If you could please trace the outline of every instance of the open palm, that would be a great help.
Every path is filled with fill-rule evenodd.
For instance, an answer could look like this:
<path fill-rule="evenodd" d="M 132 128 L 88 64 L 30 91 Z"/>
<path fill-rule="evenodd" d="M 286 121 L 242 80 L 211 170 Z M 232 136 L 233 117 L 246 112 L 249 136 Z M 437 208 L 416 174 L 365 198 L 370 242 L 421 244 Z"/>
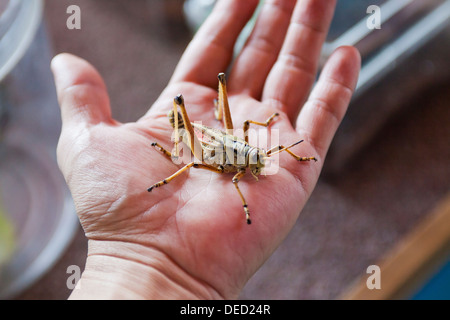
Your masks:
<path fill-rule="evenodd" d="M 235 298 L 249 278 L 270 255 L 289 232 L 317 182 L 328 147 L 349 103 L 356 81 L 360 60 L 358 53 L 351 47 L 341 48 L 330 58 L 314 90 L 310 93 L 315 77 L 319 54 L 334 10 L 334 1 L 266 1 L 253 33 L 235 62 L 228 78 L 229 102 L 235 128 L 240 128 L 245 120 L 265 121 L 274 112 L 281 113 L 268 130 L 279 130 L 281 144 L 289 144 L 302 139 L 306 141 L 291 150 L 301 156 L 316 156 L 318 163 L 300 163 L 287 154 L 280 154 L 280 168 L 277 174 L 255 180 L 250 174 L 241 180 L 240 187 L 249 205 L 253 224 L 246 225 L 240 199 L 231 180 L 233 176 L 193 168 L 168 184 L 149 193 L 146 188 L 172 174 L 180 168 L 151 146 L 156 141 L 170 151 L 172 128 L 166 116 L 176 95 L 182 92 L 191 120 L 222 129 L 222 124 L 214 119 L 213 101 L 217 96 L 217 74 L 226 70 L 231 60 L 235 40 L 259 1 L 242 1 L 222 0 L 217 6 L 186 50 L 169 84 L 149 112 L 136 122 L 123 124 L 112 119 L 106 89 L 100 76 L 87 62 L 68 54 L 58 55 L 52 62 L 62 113 L 63 127 L 58 148 L 58 162 L 70 188 L 82 226 L 89 240 L 89 259 L 95 264 L 96 257 L 108 257 L 132 263 L 139 263 L 142 276 L 137 282 L 131 280 L 125 285 L 129 291 L 140 286 L 159 288 L 149 278 L 156 275 L 177 289 L 166 297 Z M 133 297 L 156 297 L 151 288 L 135 291 Z"/>

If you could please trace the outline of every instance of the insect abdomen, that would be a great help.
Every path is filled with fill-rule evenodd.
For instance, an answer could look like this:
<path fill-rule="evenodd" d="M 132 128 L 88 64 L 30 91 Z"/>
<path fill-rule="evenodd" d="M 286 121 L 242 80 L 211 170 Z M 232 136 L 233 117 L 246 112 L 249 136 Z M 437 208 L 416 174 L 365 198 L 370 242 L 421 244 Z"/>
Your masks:
<path fill-rule="evenodd" d="M 175 128 L 175 119 L 174 112 L 172 109 L 168 114 L 169 121 L 173 128 Z M 180 112 L 176 112 L 178 113 L 178 128 L 184 128 L 184 124 L 182 116 Z"/>

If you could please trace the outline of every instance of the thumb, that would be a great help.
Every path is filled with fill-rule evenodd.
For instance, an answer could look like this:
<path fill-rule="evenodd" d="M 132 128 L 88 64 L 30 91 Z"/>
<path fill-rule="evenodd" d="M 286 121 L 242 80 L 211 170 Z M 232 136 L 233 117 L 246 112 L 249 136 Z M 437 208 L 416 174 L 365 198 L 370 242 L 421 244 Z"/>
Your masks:
<path fill-rule="evenodd" d="M 71 54 L 63 53 L 54 57 L 51 63 L 51 68 L 54 75 L 57 94 L 60 107 L 63 125 L 80 123 L 93 124 L 101 122 L 112 122 L 108 93 L 102 78 L 95 68 L 86 61 Z"/>

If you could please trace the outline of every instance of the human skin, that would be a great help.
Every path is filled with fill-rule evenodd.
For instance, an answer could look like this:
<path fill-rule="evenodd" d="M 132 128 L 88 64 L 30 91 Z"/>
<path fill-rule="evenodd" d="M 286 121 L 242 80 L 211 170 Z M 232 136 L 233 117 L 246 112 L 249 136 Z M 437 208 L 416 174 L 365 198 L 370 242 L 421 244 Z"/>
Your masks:
<path fill-rule="evenodd" d="M 170 183 L 148 193 L 147 188 L 180 169 L 150 144 L 156 141 L 170 151 L 172 129 L 166 117 L 175 96 L 182 93 L 191 120 L 201 120 L 203 124 L 221 128 L 222 124 L 215 120 L 212 101 L 217 97 L 217 74 L 226 70 L 231 62 L 235 40 L 259 3 L 255 0 L 221 0 L 188 46 L 166 88 L 148 112 L 135 122 L 121 123 L 112 118 L 108 94 L 101 76 L 88 62 L 69 54 L 60 54 L 53 59 L 52 64 L 63 123 L 57 151 L 58 163 L 72 194 L 78 216 L 88 241 L 88 257 L 79 285 L 71 294 L 71 299 L 236 299 L 245 284 L 290 232 L 316 184 L 330 144 L 347 108 L 356 84 L 360 66 L 360 54 L 352 47 L 340 47 L 330 57 L 313 89 L 320 52 L 334 11 L 335 0 L 278 0 L 266 1 L 252 34 L 234 63 L 228 78 L 229 102 L 235 128 L 247 120 L 264 121 L 275 112 L 281 113 L 271 125 L 271 130 L 280 130 L 280 143 L 287 144 L 304 139 L 291 150 L 302 156 L 316 156 L 318 162 L 299 162 L 285 153 L 280 154 L 280 168 L 277 174 L 259 178 L 257 182 L 250 174 L 241 180 L 240 187 L 247 200 L 252 218 L 252 225 L 246 225 L 241 201 L 231 180 L 233 176 L 193 168 Z"/>

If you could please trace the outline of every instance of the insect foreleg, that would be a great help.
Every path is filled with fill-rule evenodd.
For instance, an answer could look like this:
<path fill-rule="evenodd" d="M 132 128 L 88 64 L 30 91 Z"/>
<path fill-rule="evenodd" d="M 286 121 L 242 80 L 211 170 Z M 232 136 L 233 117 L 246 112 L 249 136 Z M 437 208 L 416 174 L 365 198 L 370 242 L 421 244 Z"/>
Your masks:
<path fill-rule="evenodd" d="M 279 113 L 275 113 L 269 117 L 265 122 L 258 122 L 250 120 L 246 120 L 244 123 L 243 127 L 244 137 L 245 140 L 248 144 L 248 131 L 250 124 L 250 123 L 261 126 L 268 127 L 275 117 L 279 116 Z"/>
<path fill-rule="evenodd" d="M 241 198 L 245 214 L 247 222 L 247 224 L 251 224 L 250 215 L 247 203 L 238 185 L 238 183 L 240 180 L 245 174 L 245 170 L 241 170 L 233 177 L 232 181 Z"/>

